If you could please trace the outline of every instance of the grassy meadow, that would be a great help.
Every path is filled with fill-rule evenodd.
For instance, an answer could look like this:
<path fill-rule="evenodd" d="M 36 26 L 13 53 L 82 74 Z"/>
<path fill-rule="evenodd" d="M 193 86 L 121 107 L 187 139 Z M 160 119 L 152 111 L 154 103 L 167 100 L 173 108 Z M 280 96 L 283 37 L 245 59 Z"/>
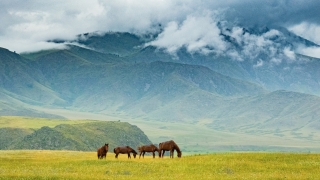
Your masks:
<path fill-rule="evenodd" d="M 126 155 L 119 155 L 119 159 L 115 159 L 113 153 L 108 153 L 106 160 L 98 160 L 95 152 L 66 151 L 28 150 L 7 150 L 5 151 L 0 151 L 0 179 L 320 179 L 320 154 L 277 153 L 222 153 L 203 155 L 192 155 L 171 159 L 167 156 L 162 159 L 157 158 L 153 159 L 150 155 L 144 158 L 128 159 Z"/>

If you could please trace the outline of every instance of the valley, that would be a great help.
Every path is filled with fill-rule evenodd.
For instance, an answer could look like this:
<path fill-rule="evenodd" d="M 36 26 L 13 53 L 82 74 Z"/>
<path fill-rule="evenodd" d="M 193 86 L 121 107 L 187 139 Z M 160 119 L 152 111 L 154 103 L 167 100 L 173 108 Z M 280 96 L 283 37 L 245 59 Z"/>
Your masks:
<path fill-rule="evenodd" d="M 172 139 L 177 142 L 184 152 L 184 154 L 195 154 L 199 153 L 204 154 L 208 153 L 232 151 L 238 152 L 245 151 L 273 151 L 277 152 L 281 151 L 286 152 L 317 152 L 320 150 L 320 146 L 317 142 L 319 138 L 317 132 L 318 131 L 311 132 L 306 129 L 301 129 L 276 132 L 273 130 L 266 132 L 247 131 L 216 130 L 209 127 L 208 124 L 212 123 L 211 119 L 206 119 L 193 123 L 169 122 L 162 122 L 150 120 L 126 117 L 124 114 L 114 114 L 110 115 L 85 112 L 80 112 L 63 109 L 55 109 L 37 108 L 37 110 L 52 114 L 56 114 L 71 120 L 82 120 L 86 121 L 91 119 L 103 121 L 116 121 L 127 122 L 138 127 L 147 135 L 151 142 L 155 144 Z"/>

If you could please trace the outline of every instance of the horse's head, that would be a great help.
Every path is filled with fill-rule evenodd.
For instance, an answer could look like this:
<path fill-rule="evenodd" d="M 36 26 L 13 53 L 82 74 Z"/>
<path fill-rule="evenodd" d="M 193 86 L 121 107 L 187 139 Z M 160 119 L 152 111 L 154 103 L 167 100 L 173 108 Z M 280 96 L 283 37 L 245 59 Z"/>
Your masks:
<path fill-rule="evenodd" d="M 105 151 L 108 152 L 108 144 L 107 142 L 104 146 Z"/>
<path fill-rule="evenodd" d="M 134 152 L 133 155 L 134 158 L 136 158 L 137 153 Z"/>
<path fill-rule="evenodd" d="M 177 156 L 180 158 L 181 158 L 182 154 L 182 152 L 178 152 Z"/>

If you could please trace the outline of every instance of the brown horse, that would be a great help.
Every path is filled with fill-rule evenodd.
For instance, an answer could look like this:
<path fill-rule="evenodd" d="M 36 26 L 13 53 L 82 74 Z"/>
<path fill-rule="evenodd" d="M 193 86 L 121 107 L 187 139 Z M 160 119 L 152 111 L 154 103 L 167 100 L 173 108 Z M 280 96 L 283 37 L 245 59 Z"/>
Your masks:
<path fill-rule="evenodd" d="M 138 151 L 140 152 L 139 155 L 139 159 L 141 156 L 142 155 L 144 159 L 144 156 L 145 152 L 152 152 L 153 154 L 153 158 L 155 158 L 155 151 L 157 151 L 159 155 L 159 150 L 155 145 L 151 144 L 150 145 L 146 145 L 138 147 Z"/>
<path fill-rule="evenodd" d="M 118 147 L 114 148 L 115 158 L 118 158 L 118 155 L 119 153 L 124 154 L 128 154 L 128 158 L 131 158 L 130 153 L 133 153 L 134 158 L 136 158 L 137 152 L 129 146 L 121 146 L 123 147 Z"/>
<path fill-rule="evenodd" d="M 106 144 L 100 148 L 97 149 L 97 153 L 98 159 L 102 159 L 107 157 L 106 156 L 108 151 L 108 144 Z"/>
<path fill-rule="evenodd" d="M 165 151 L 170 151 L 170 158 L 173 158 L 174 156 L 174 150 L 176 150 L 178 154 L 179 159 L 180 158 L 182 154 L 182 151 L 181 153 L 180 149 L 176 143 L 172 140 L 168 141 L 160 143 L 159 144 L 159 157 L 162 157 L 163 158 Z"/>

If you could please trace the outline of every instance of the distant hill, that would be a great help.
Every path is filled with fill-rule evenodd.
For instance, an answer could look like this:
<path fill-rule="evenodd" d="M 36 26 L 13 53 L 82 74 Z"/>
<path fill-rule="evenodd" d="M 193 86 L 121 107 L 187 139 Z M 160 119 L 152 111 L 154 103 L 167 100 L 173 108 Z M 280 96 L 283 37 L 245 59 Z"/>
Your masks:
<path fill-rule="evenodd" d="M 108 121 L 95 121 L 83 123 L 83 122 L 77 124 L 73 122 L 73 124 L 63 123 L 54 127 L 45 126 L 46 124 L 50 124 L 49 119 L 48 122 L 41 120 L 44 126 L 39 129 L 13 127 L 4 127 L 5 123 L 1 118 L 0 138 L 0 149 L 36 149 L 59 150 L 95 151 L 99 147 L 101 147 L 105 143 L 109 143 L 109 148 L 112 149 L 117 146 L 121 146 L 128 145 L 136 149 L 138 146 L 146 144 L 151 144 L 151 142 L 145 134 L 136 126 L 130 125 L 129 123 Z M 21 120 L 16 118 L 17 122 Z"/>
<path fill-rule="evenodd" d="M 320 124 L 319 118 L 320 116 L 320 97 L 317 96 L 281 90 L 283 91 L 276 91 L 262 95 L 255 96 L 248 98 L 242 98 L 230 100 L 227 106 L 217 108 L 215 113 L 211 114 L 215 120 L 210 126 L 216 129 L 227 129 L 231 131 L 239 131 L 256 133 L 258 132 L 263 133 L 270 132 L 298 130 L 306 130 L 310 132 L 319 130 Z"/>

